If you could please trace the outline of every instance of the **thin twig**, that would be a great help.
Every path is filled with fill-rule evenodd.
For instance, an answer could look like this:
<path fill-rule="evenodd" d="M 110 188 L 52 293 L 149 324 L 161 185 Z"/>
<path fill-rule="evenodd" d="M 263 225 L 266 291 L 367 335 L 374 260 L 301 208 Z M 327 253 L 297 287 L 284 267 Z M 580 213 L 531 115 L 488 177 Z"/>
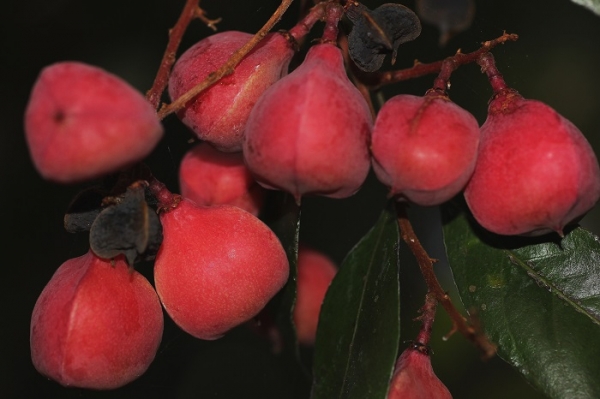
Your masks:
<path fill-rule="evenodd" d="M 491 342 L 487 338 L 480 330 L 475 328 L 472 323 L 468 323 L 466 319 L 454 306 L 448 294 L 444 291 L 435 274 L 433 266 L 437 260 L 430 257 L 422 246 L 415 233 L 406 211 L 406 204 L 401 203 L 397 203 L 397 212 L 399 228 L 402 238 L 414 255 L 416 259 L 429 291 L 443 307 L 450 317 L 453 323 L 453 329 L 449 335 L 456 331 L 460 332 L 480 350 L 483 358 L 491 358 L 496 352 L 496 346 Z"/>
<path fill-rule="evenodd" d="M 215 71 L 209 74 L 206 79 L 185 93 L 176 100 L 169 104 L 164 106 L 157 112 L 160 119 L 183 108 L 185 104 L 204 90 L 213 85 L 225 76 L 233 73 L 235 67 L 268 33 L 281 18 L 294 0 L 282 0 L 281 4 L 261 29 L 243 46 L 232 55 L 225 64 Z"/>
<path fill-rule="evenodd" d="M 161 61 L 160 66 L 151 89 L 147 92 L 146 97 L 156 110 L 160 103 L 160 99 L 167 85 L 171 68 L 175 61 L 177 52 L 183 36 L 187 29 L 191 21 L 195 18 L 199 18 L 208 25 L 208 27 L 214 30 L 214 24 L 221 20 L 209 20 L 205 18 L 203 10 L 199 8 L 199 0 L 187 0 L 178 20 L 173 28 L 169 31 L 169 40 Z"/>
<path fill-rule="evenodd" d="M 431 63 L 423 63 L 417 62 L 412 67 L 400 70 L 392 71 L 378 72 L 370 74 L 360 74 L 359 78 L 372 89 L 376 89 L 382 86 L 431 74 L 439 73 L 444 62 L 450 60 L 455 63 L 456 67 L 469 63 L 477 61 L 481 55 L 488 52 L 495 47 L 508 41 L 514 41 L 518 40 L 518 35 L 504 32 L 502 36 L 492 40 L 484 42 L 479 49 L 470 53 L 463 53 L 459 50 L 456 54 L 443 60 Z"/>

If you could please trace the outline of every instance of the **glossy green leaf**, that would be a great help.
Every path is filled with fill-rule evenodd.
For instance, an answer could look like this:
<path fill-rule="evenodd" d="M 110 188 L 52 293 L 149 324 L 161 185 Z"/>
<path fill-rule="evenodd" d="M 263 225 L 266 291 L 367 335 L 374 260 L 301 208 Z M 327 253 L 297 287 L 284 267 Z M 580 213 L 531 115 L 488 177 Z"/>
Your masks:
<path fill-rule="evenodd" d="M 397 355 L 400 330 L 398 251 L 399 235 L 394 210 L 390 208 L 383 211 L 376 224 L 348 254 L 327 293 L 321 311 L 314 358 L 312 399 L 385 399 Z"/>
<path fill-rule="evenodd" d="M 583 6 L 591 10 L 595 13 L 599 15 L 600 15 L 600 0 L 571 0 L 575 3 Z"/>
<path fill-rule="evenodd" d="M 463 302 L 470 313 L 480 320 L 490 339 L 497 344 L 499 356 L 514 366 L 532 384 L 553 399 L 600 399 L 600 245 L 598 237 L 579 227 L 571 231 L 561 240 L 557 235 L 536 238 L 508 237 L 498 236 L 485 231 L 473 221 L 470 216 L 449 205 L 445 210 L 445 240 L 448 257 Z"/>

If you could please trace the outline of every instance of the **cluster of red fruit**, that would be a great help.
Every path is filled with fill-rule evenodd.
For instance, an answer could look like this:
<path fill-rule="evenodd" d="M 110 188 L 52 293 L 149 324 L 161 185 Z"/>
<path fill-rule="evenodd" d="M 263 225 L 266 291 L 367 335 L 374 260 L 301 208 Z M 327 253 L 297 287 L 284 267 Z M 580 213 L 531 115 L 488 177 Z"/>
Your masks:
<path fill-rule="evenodd" d="M 275 234 L 258 218 L 265 194 L 264 188 L 287 191 L 299 202 L 305 194 L 344 198 L 358 192 L 372 164 L 376 174 L 396 198 L 427 206 L 442 204 L 465 189 L 466 202 L 481 225 L 498 234 L 537 234 L 552 230 L 561 233 L 564 226 L 590 209 L 600 197 L 600 171 L 594 153 L 580 131 L 545 104 L 523 98 L 504 84 L 489 54 L 480 59 L 495 91 L 486 123 L 480 128 L 473 115 L 450 101 L 445 91 L 450 74 L 443 70 L 432 89 L 423 96 L 400 95 L 387 100 L 374 121 L 367 101 L 346 75 L 343 53 L 335 44 L 342 7 L 329 8 L 322 42 L 311 47 L 301 65 L 288 74 L 288 66 L 304 30 L 268 34 L 237 66 L 234 72 L 187 103 L 178 115 L 203 142 L 184 156 L 179 170 L 182 198 L 155 184 L 150 184 L 157 203 L 164 236 L 155 260 L 154 276 L 157 295 L 145 278 L 128 267 L 122 254 L 108 260 L 93 252 L 63 263 L 42 293 L 34 309 L 31 326 L 31 346 L 34 365 L 42 373 L 64 384 L 103 389 L 121 386 L 143 373 L 154 357 L 162 335 L 163 319 L 159 300 L 172 319 L 184 330 L 201 339 L 216 339 L 235 326 L 252 319 L 287 282 L 289 269 L 287 256 Z M 74 62 L 63 62 L 45 68 L 34 86 L 24 122 L 32 160 L 45 179 L 66 183 L 92 179 L 116 172 L 145 158 L 164 134 L 156 113 L 145 98 L 124 82 L 101 69 Z M 175 64 L 169 83 L 169 95 L 175 100 L 207 77 L 252 37 L 242 32 L 224 32 L 206 38 L 185 52 Z M 312 343 L 320 302 L 335 271 L 330 265 L 322 278 L 315 278 L 321 287 L 304 312 L 312 317 L 311 325 L 303 326 L 301 314 L 295 317 L 301 342 Z M 298 309 L 302 308 L 302 273 L 300 266 Z"/>

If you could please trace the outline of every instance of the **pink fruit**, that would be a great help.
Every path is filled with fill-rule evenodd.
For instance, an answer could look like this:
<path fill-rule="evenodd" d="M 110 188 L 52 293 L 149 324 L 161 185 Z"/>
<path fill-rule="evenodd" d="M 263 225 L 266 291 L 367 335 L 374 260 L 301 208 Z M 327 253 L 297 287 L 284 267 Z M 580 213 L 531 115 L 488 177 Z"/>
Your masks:
<path fill-rule="evenodd" d="M 236 67 L 234 73 L 223 78 L 216 84 L 200 94 L 191 101 L 186 106 L 178 115 L 185 124 L 193 130 L 200 139 L 210 142 L 219 150 L 228 152 L 241 150 L 241 143 L 247 118 L 258 97 L 272 84 L 286 74 L 289 63 L 294 53 L 293 47 L 281 33 L 273 33 L 266 36 Z M 169 82 L 169 95 L 174 100 L 204 80 L 208 75 L 221 67 L 231 55 L 245 44 L 252 38 L 251 34 L 235 31 L 227 31 L 212 35 L 200 41 L 183 53 L 174 66 Z"/>
<path fill-rule="evenodd" d="M 480 133 L 476 119 L 467 111 L 450 101 L 447 96 L 431 91 L 423 97 L 408 95 L 398 95 L 386 101 L 378 114 L 372 136 L 371 150 L 373 157 L 373 168 L 380 181 L 389 186 L 391 194 L 423 206 L 439 205 L 456 195 L 464 188 L 474 169 Z"/>
<path fill-rule="evenodd" d="M 210 207 L 201 207 L 184 198 L 175 208 L 161 214 L 164 238 L 156 258 L 154 271 L 156 288 L 164 307 L 176 324 L 190 334 L 198 338 L 210 340 L 219 338 L 230 329 L 253 318 L 285 284 L 289 273 L 289 267 L 286 255 L 277 237 L 264 223 L 249 213 L 237 207 L 226 205 Z"/>
<path fill-rule="evenodd" d="M 360 93 L 346 77 L 341 50 L 332 44 L 325 43 L 311 46 L 304 61 L 298 68 L 269 88 L 257 102 L 249 117 L 243 147 L 244 157 L 249 168 L 259 183 L 268 188 L 284 190 L 290 193 L 299 201 L 301 196 L 315 194 L 335 198 L 343 198 L 352 195 L 359 189 L 366 177 L 370 166 L 368 144 L 372 121 L 368 106 Z"/>
<path fill-rule="evenodd" d="M 118 170 L 141 160 L 149 154 L 162 137 L 163 130 L 155 111 L 142 95 L 123 80 L 101 69 L 78 62 L 61 62 L 46 67 L 39 76 L 32 90 L 25 114 L 25 132 L 31 156 L 38 171 L 44 178 L 63 183 L 75 182 L 95 178 Z"/>
<path fill-rule="evenodd" d="M 293 313 L 294 321 L 298 340 L 301 344 L 308 345 L 314 345 L 321 305 L 323 301 L 328 288 L 337 271 L 336 265 L 326 256 L 322 253 L 306 247 L 300 247 L 298 255 L 297 297 Z"/>
<path fill-rule="evenodd" d="M 525 99 L 514 90 L 507 87 L 494 65 L 492 56 L 482 59 L 482 66 L 490 78 L 495 94 L 489 106 L 487 119 L 481 129 L 482 136 L 475 171 L 465 190 L 465 199 L 476 220 L 485 228 L 497 234 L 510 235 L 537 235 L 555 231 L 562 235 L 563 228 L 569 223 L 586 213 L 600 199 L 600 169 L 594 152 L 582 133 L 571 123 L 550 107 L 539 101 Z"/>
<path fill-rule="evenodd" d="M 65 386 L 99 389 L 113 389 L 126 384 L 144 373 L 154 358 L 161 340 L 163 328 L 163 314 L 156 292 L 142 275 L 129 269 L 123 257 L 116 258 L 113 262 L 103 260 L 89 252 L 83 256 L 68 260 L 60 266 L 42 292 L 35 305 L 31 321 L 30 339 L 32 360 L 36 369 L 41 373 Z"/>
<path fill-rule="evenodd" d="M 404 351 L 397 361 L 395 370 L 388 393 L 387 399 L 452 399 L 450 392 L 435 374 L 432 368 L 428 348 L 422 344 L 415 343 Z"/>
<path fill-rule="evenodd" d="M 208 206 L 226 204 L 237 206 L 257 216 L 264 202 L 266 191 L 254 179 L 245 165 L 241 153 L 222 153 L 206 143 L 200 143 L 187 152 L 181 162 L 179 172 L 179 182 L 182 196 L 191 200 L 199 205 Z"/>

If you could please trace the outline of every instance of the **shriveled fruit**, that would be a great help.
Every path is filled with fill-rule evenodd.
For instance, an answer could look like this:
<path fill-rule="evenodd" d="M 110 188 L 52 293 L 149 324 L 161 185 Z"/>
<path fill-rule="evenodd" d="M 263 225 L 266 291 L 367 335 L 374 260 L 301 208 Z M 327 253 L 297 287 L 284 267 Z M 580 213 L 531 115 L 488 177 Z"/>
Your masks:
<path fill-rule="evenodd" d="M 452 399 L 450 392 L 435 374 L 432 368 L 430 359 L 429 350 L 425 345 L 414 343 L 402 353 L 397 362 L 388 393 L 387 399 Z"/>
<path fill-rule="evenodd" d="M 307 345 L 314 345 L 321 305 L 323 301 L 328 288 L 337 271 L 337 266 L 325 254 L 304 246 L 300 246 L 298 253 L 298 257 L 297 296 L 294 308 L 293 315 L 298 341 L 302 344 Z"/>
<path fill-rule="evenodd" d="M 77 62 L 59 62 L 43 69 L 32 90 L 25 114 L 25 131 L 30 153 L 37 170 L 44 178 L 63 183 L 75 182 L 95 178 L 118 170 L 141 160 L 151 152 L 162 136 L 163 130 L 155 111 L 142 95 L 123 80 L 99 68 Z"/>
<path fill-rule="evenodd" d="M 565 226 L 591 209 L 600 197 L 600 171 L 596 157 L 591 147 L 579 129 L 549 106 L 539 101 L 525 99 L 514 90 L 507 88 L 497 71 L 492 74 L 495 84 L 495 95 L 489 105 L 487 120 L 481 128 L 482 137 L 477 162 L 473 176 L 465 190 L 465 199 L 476 220 L 489 231 L 505 235 L 538 235 L 553 231 L 561 234 Z"/>
<path fill-rule="evenodd" d="M 99 259 L 91 251 L 80 257 L 68 260 L 60 266 L 42 292 L 35 305 L 31 321 L 30 339 L 32 362 L 39 372 L 65 386 L 99 389 L 113 389 L 126 384 L 144 373 L 154 358 L 161 340 L 163 329 L 163 316 L 161 306 L 153 287 L 141 274 L 129 269 L 123 257 L 118 257 L 113 262 Z"/>
<path fill-rule="evenodd" d="M 161 214 L 164 238 L 156 258 L 154 271 L 156 288 L 164 307 L 176 324 L 190 334 L 198 338 L 210 340 L 219 338 L 230 329 L 254 317 L 285 284 L 289 273 L 289 265 L 283 247 L 273 232 L 261 221 L 249 213 L 235 206 L 225 205 L 210 207 L 202 207 L 184 198 L 175 208 Z"/>
<path fill-rule="evenodd" d="M 360 93 L 347 78 L 340 49 L 331 44 L 325 43 L 312 46 L 301 66 L 269 88 L 257 102 L 249 117 L 243 147 L 244 157 L 249 168 L 259 183 L 268 188 L 284 190 L 290 193 L 299 201 L 301 196 L 315 194 L 335 198 L 343 198 L 352 195 L 359 189 L 366 177 L 370 166 L 368 144 L 372 121 L 368 106 Z"/>
<path fill-rule="evenodd" d="M 199 138 L 209 142 L 221 151 L 241 151 L 241 143 L 247 118 L 258 97 L 270 86 L 286 74 L 289 63 L 294 53 L 293 47 L 281 33 L 273 33 L 268 35 L 235 67 L 235 71 L 188 102 L 185 108 L 177 114 L 185 124 L 192 129 Z M 251 34 L 235 31 L 226 31 L 209 36 L 197 43 L 182 54 L 173 67 L 168 89 L 170 96 L 174 100 L 204 80 L 208 75 L 221 67 L 231 55 L 245 44 L 252 38 Z"/>
<path fill-rule="evenodd" d="M 206 143 L 200 143 L 187 152 L 181 162 L 179 172 L 179 182 L 182 196 L 191 200 L 200 205 L 206 206 L 226 204 L 237 206 L 257 216 L 264 202 L 266 191 L 254 179 L 244 163 L 242 153 L 222 153 Z"/>
<path fill-rule="evenodd" d="M 475 164 L 480 134 L 478 122 L 470 113 L 449 100 L 447 96 L 431 91 L 423 97 L 408 95 L 398 95 L 389 99 L 379 111 L 373 131 L 371 148 L 373 159 L 373 168 L 380 181 L 389 186 L 391 194 L 423 206 L 438 205 L 450 199 L 462 190 L 472 174 Z"/>

